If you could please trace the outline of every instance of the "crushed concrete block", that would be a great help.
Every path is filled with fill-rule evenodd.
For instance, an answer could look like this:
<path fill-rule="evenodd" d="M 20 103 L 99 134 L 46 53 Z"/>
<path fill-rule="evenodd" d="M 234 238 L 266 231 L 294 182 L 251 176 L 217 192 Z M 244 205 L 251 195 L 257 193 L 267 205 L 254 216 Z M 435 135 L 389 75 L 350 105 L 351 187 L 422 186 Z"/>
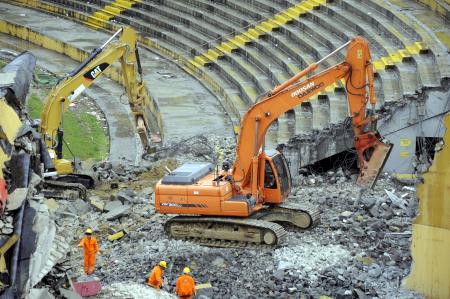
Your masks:
<path fill-rule="evenodd" d="M 7 211 L 12 211 L 16 210 L 21 207 L 23 202 L 26 198 L 28 193 L 28 188 L 16 188 L 12 193 L 7 196 L 7 208 L 6 206 Z"/>
<path fill-rule="evenodd" d="M 106 203 L 97 196 L 91 196 L 89 200 L 91 205 L 97 210 L 101 212 L 104 211 Z"/>
<path fill-rule="evenodd" d="M 215 267 L 222 268 L 226 268 L 227 266 L 227 264 L 226 264 L 224 259 L 223 258 L 219 256 L 220 257 L 217 257 L 213 260 L 212 265 Z"/>
<path fill-rule="evenodd" d="M 288 293 L 291 294 L 297 291 L 298 289 L 295 287 L 291 287 L 289 288 L 288 289 Z"/>
<path fill-rule="evenodd" d="M 134 197 L 136 196 L 136 192 L 134 190 L 130 189 L 126 189 L 121 191 L 117 194 L 118 197 L 122 195 L 124 195 L 130 197 Z"/>
<path fill-rule="evenodd" d="M 114 283 L 105 288 L 104 294 L 111 294 L 110 297 L 113 298 L 141 298 L 164 299 L 175 299 L 179 297 L 171 294 L 164 290 L 157 290 L 141 284 L 129 282 L 125 282 L 123 283 Z M 132 296 L 129 295 L 132 294 Z"/>
<path fill-rule="evenodd" d="M 282 281 L 284 278 L 284 270 L 277 270 L 273 272 L 273 274 L 274 278 L 280 281 Z"/>
<path fill-rule="evenodd" d="M 377 210 L 379 210 L 377 206 L 372 206 L 369 210 L 369 214 L 373 217 L 378 217 L 379 213 L 379 211 Z"/>
<path fill-rule="evenodd" d="M 399 227 L 395 226 L 389 226 L 388 229 L 392 232 L 400 232 L 401 229 Z"/>
<path fill-rule="evenodd" d="M 62 296 L 67 299 L 82 299 L 82 297 L 77 293 L 73 291 L 66 289 L 60 288 L 59 290 Z"/>
<path fill-rule="evenodd" d="M 382 270 L 380 266 L 379 265 L 374 263 L 375 264 L 370 265 L 368 272 L 368 275 L 373 278 L 377 278 L 382 274 Z"/>
<path fill-rule="evenodd" d="M 59 208 L 59 204 L 54 200 L 56 199 L 50 198 L 48 199 L 47 199 L 45 203 L 50 211 L 55 211 Z"/>
<path fill-rule="evenodd" d="M 131 209 L 131 206 L 127 205 L 122 205 L 118 207 L 105 214 L 104 213 L 104 218 L 109 221 L 117 219 L 123 216 L 128 215 Z"/>
<path fill-rule="evenodd" d="M 117 195 L 117 199 L 123 204 L 133 204 L 134 201 L 132 197 L 129 196 L 120 192 Z"/>
<path fill-rule="evenodd" d="M 31 176 L 31 177 L 29 185 L 31 188 L 31 186 L 34 187 L 38 186 L 42 181 L 42 178 L 40 176 L 33 172 Z"/>
<path fill-rule="evenodd" d="M 283 270 L 290 269 L 294 268 L 294 266 L 291 262 L 287 261 L 280 261 L 278 264 L 277 270 Z"/>
<path fill-rule="evenodd" d="M 213 298 L 214 292 L 212 285 L 209 283 L 204 283 L 202 284 L 196 284 L 196 292 L 197 290 L 196 298 L 203 298 L 201 299 Z"/>
<path fill-rule="evenodd" d="M 141 191 L 140 196 L 144 197 L 148 197 L 153 194 L 154 191 L 152 187 L 148 187 L 146 188 L 145 188 Z"/>
<path fill-rule="evenodd" d="M 369 209 L 373 207 L 376 203 L 377 202 L 377 198 L 373 197 L 364 197 L 359 200 L 359 204 L 360 204 L 366 208 Z"/>
<path fill-rule="evenodd" d="M 342 218 L 348 218 L 354 213 L 349 211 L 345 211 L 341 213 L 340 216 Z"/>
<path fill-rule="evenodd" d="M 407 200 L 399 197 L 393 193 L 393 192 L 386 189 L 384 189 L 384 190 L 393 204 L 400 208 L 405 209 L 408 207 Z"/>
<path fill-rule="evenodd" d="M 110 212 L 110 211 L 114 210 L 123 206 L 122 202 L 118 200 L 116 200 L 107 202 L 106 203 L 104 207 L 104 211 Z"/>
<path fill-rule="evenodd" d="M 370 264 L 374 263 L 374 259 L 372 257 L 368 256 L 357 256 L 356 259 L 360 261 L 362 264 L 367 266 L 368 265 L 372 265 Z"/>
<path fill-rule="evenodd" d="M 25 298 L 28 299 L 54 299 L 55 297 L 49 292 L 47 288 L 42 288 L 40 289 L 34 288 L 30 290 L 28 294 Z"/>
<path fill-rule="evenodd" d="M 90 208 L 90 206 L 88 203 L 81 199 L 76 199 L 74 203 L 74 206 L 78 215 L 83 215 L 89 212 Z"/>
<path fill-rule="evenodd" d="M 13 233 L 13 229 L 12 228 L 4 227 L 1 229 L 2 234 L 8 235 Z"/>

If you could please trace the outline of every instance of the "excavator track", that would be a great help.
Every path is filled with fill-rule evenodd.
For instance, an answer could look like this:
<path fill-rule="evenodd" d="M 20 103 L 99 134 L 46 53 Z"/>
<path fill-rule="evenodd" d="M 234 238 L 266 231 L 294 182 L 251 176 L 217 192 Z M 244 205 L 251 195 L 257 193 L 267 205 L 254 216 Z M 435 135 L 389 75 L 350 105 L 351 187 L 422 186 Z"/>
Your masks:
<path fill-rule="evenodd" d="M 266 247 L 271 247 L 281 244 L 286 236 L 286 232 L 283 227 L 278 224 L 262 220 L 247 218 L 230 218 L 218 217 L 196 216 L 177 216 L 168 220 L 165 224 L 165 231 L 171 238 L 188 240 L 203 245 L 214 247 L 237 248 L 248 248 L 255 247 L 259 248 Z"/>
<path fill-rule="evenodd" d="M 320 218 L 320 212 L 318 208 L 312 204 L 308 202 L 286 202 L 279 205 L 274 205 L 264 209 L 255 214 L 252 218 L 268 221 L 275 222 L 280 222 L 284 223 L 287 222 L 297 227 L 304 229 L 310 228 L 318 223 Z"/>
<path fill-rule="evenodd" d="M 61 181 L 49 180 L 44 180 L 44 188 L 43 192 L 46 197 L 63 198 L 71 198 L 75 197 L 79 198 L 86 199 L 87 195 L 87 188 L 83 184 L 79 183 L 74 183 Z"/>

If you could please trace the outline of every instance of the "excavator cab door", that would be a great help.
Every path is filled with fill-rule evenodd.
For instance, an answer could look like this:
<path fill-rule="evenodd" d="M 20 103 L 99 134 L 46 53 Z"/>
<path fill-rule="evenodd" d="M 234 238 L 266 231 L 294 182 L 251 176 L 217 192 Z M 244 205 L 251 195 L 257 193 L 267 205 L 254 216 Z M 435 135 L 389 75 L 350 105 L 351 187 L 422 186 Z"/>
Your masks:
<path fill-rule="evenodd" d="M 291 178 L 289 169 L 286 161 L 284 156 L 280 152 L 274 151 L 267 151 L 264 161 L 264 184 L 263 188 L 264 196 L 264 202 L 278 204 L 283 202 L 285 198 L 289 195 L 291 187 Z"/>

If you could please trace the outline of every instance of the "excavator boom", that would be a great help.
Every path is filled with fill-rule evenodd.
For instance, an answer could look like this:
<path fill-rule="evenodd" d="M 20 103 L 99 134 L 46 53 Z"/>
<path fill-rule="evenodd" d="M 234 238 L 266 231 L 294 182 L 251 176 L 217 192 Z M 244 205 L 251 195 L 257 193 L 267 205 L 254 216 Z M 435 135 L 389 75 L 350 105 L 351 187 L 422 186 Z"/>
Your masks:
<path fill-rule="evenodd" d="M 140 64 L 136 43 L 136 34 L 134 30 L 129 27 L 122 27 L 100 47 L 93 50 L 87 58 L 52 90 L 46 99 L 41 117 L 40 131 L 44 137 L 46 143 L 50 150 L 58 174 L 69 174 L 73 172 L 72 166 L 70 161 L 62 159 L 63 121 L 63 116 L 72 102 L 111 66 L 114 62 L 119 61 L 122 68 L 122 82 L 125 87 L 130 107 L 135 118 L 135 124 L 142 143 L 145 149 L 149 147 L 148 138 L 148 134 L 150 130 L 149 107 L 150 98 L 142 79 L 142 70 Z M 119 33 L 121 38 L 117 41 L 112 41 Z M 139 73 L 140 78 L 136 77 Z"/>
<path fill-rule="evenodd" d="M 355 135 L 355 147 L 358 155 L 358 159 L 361 172 L 357 182 L 363 187 L 369 187 L 373 186 L 389 153 L 392 146 L 381 141 L 378 133 L 375 129 L 376 117 L 366 115 L 367 102 L 371 104 L 374 111 L 376 102 L 373 84 L 373 67 L 371 63 L 370 51 L 366 40 L 361 37 L 355 37 L 349 42 L 332 53 L 317 63 L 311 65 L 306 69 L 270 92 L 268 96 L 251 107 L 245 114 L 241 123 L 241 127 L 233 171 L 234 180 L 243 182 L 244 187 L 252 181 L 252 173 L 257 173 L 256 161 L 263 145 L 266 132 L 272 122 L 276 120 L 279 116 L 306 101 L 332 84 L 338 81 L 343 81 L 347 92 L 348 103 Z M 327 69 L 302 81 L 298 81 L 316 69 L 321 62 L 344 47 L 349 47 L 345 61 Z M 257 198 L 259 190 L 252 189 L 253 196 Z"/>

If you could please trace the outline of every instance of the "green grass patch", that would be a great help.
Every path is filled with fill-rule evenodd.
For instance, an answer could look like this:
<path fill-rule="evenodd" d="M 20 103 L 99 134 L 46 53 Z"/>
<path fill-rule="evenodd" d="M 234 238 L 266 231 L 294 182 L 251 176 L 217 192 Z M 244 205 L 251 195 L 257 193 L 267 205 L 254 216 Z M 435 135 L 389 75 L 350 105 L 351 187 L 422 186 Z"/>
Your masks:
<path fill-rule="evenodd" d="M 64 114 L 64 138 L 74 156 L 82 160 L 92 159 L 95 160 L 101 160 L 107 155 L 109 147 L 109 139 L 97 118 L 89 113 L 72 110 Z M 32 94 L 28 100 L 28 107 L 29 113 L 32 118 L 40 118 L 43 106 L 43 103 L 37 94 Z M 71 159 L 72 155 L 65 144 L 63 147 L 63 154 L 66 159 Z"/>
<path fill-rule="evenodd" d="M 0 68 L 2 68 L 7 64 L 4 60 L 0 60 Z"/>
<path fill-rule="evenodd" d="M 28 101 L 28 112 L 30 116 L 34 119 L 40 118 L 41 117 L 41 113 L 43 108 L 43 104 L 37 94 L 33 93 L 33 94 L 29 96 Z"/>

